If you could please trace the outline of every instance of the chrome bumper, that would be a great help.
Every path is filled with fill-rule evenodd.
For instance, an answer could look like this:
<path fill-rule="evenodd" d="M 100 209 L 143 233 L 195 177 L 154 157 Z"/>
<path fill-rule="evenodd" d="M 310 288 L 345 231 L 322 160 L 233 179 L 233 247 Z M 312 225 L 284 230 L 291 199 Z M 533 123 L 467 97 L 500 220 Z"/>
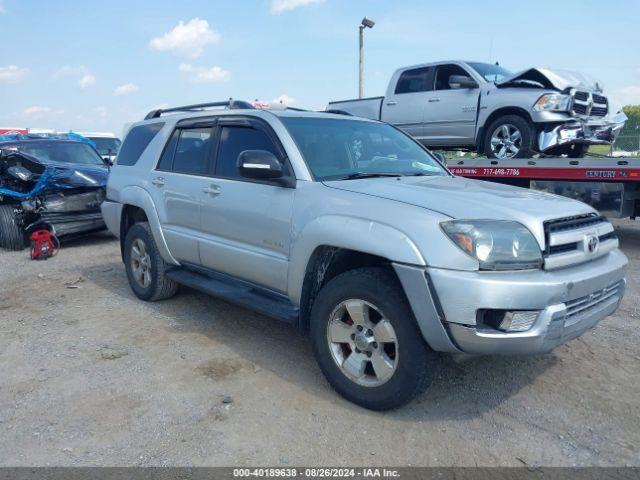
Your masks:
<path fill-rule="evenodd" d="M 575 121 L 560 125 L 549 131 L 541 131 L 538 137 L 538 147 L 539 151 L 543 152 L 552 148 L 560 146 L 576 144 L 583 144 L 596 145 L 600 144 L 609 145 L 613 143 L 624 126 L 627 117 L 623 119 L 618 119 L 602 123 L 598 123 L 592 124 Z"/>
<path fill-rule="evenodd" d="M 407 288 L 407 279 L 399 275 L 426 341 L 436 350 L 474 354 L 533 354 L 547 352 L 559 345 L 579 336 L 615 311 L 621 302 L 626 284 L 624 278 L 628 260 L 618 249 L 604 256 L 584 264 L 552 271 L 539 270 L 516 272 L 472 272 L 427 268 L 424 282 L 431 286 L 421 292 L 429 298 L 417 298 L 418 291 Z M 540 312 L 529 331 L 508 333 L 477 324 L 478 309 L 510 310 L 514 311 L 527 310 Z M 441 325 L 455 349 L 450 347 L 441 337 L 437 322 Z M 429 337 L 438 334 L 436 346 Z M 432 303 L 436 308 L 424 308 Z"/>

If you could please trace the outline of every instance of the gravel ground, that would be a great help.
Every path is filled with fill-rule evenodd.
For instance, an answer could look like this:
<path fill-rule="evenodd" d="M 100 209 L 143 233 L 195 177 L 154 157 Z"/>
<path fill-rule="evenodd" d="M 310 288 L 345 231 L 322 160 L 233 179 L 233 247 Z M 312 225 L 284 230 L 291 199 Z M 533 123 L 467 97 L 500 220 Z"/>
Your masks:
<path fill-rule="evenodd" d="M 102 234 L 67 245 L 56 257 L 46 262 L 30 262 L 27 252 L 0 252 L 0 465 L 22 466 L 43 465 L 412 465 L 417 466 L 640 465 L 640 417 L 639 288 L 640 224 L 627 221 L 616 223 L 623 249 L 630 259 L 629 287 L 621 309 L 588 333 L 546 355 L 527 358 L 478 358 L 459 364 L 446 357 L 431 390 L 410 405 L 392 412 L 375 414 L 348 403 L 331 390 L 313 360 L 309 342 L 293 328 L 187 289 L 172 300 L 151 304 L 136 300 L 128 287 L 116 240 Z"/>

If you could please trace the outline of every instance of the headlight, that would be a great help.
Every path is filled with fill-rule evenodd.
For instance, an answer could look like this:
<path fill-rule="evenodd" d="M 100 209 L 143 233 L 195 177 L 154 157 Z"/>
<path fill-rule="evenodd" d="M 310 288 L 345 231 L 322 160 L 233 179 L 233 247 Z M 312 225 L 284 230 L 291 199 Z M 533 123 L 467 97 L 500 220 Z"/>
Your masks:
<path fill-rule="evenodd" d="M 441 223 L 441 228 L 454 243 L 466 253 L 478 260 L 481 270 L 514 270 L 539 268 L 542 264 L 542 258 L 539 245 L 529 230 L 519 223 L 511 221 L 489 220 L 454 220 Z"/>
<path fill-rule="evenodd" d="M 545 94 L 539 98 L 532 108 L 537 111 L 570 111 L 571 98 L 569 95 L 557 94 Z"/>

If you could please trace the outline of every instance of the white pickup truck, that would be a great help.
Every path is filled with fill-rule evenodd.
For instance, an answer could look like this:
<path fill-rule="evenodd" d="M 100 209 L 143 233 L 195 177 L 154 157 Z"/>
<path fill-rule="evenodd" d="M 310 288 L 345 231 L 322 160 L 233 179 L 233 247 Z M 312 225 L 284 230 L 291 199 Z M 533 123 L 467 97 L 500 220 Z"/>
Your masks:
<path fill-rule="evenodd" d="M 385 96 L 356 100 L 335 101 L 328 104 L 327 111 L 385 121 L 399 127 L 428 147 L 447 149 L 475 150 L 491 158 L 529 158 L 536 152 L 559 156 L 582 157 L 591 144 L 611 144 L 623 127 L 627 116 L 611 109 L 608 100 L 597 83 L 578 73 L 546 69 L 532 68 L 515 75 L 498 65 L 475 62 L 447 61 L 400 68 L 393 74 Z"/>

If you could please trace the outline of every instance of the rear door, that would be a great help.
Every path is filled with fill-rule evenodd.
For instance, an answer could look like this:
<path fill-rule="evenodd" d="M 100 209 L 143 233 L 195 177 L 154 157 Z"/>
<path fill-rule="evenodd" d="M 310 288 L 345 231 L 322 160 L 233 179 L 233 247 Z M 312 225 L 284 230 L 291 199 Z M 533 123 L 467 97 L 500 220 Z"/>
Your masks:
<path fill-rule="evenodd" d="M 213 176 L 208 185 L 212 192 L 204 196 L 202 210 L 202 227 L 203 235 L 200 241 L 200 253 L 203 266 L 282 292 L 286 291 L 291 229 L 291 218 L 295 189 L 283 187 L 272 181 L 257 181 L 240 176 L 237 164 L 240 153 L 246 150 L 268 150 L 283 162 L 283 166 L 289 175 L 293 175 L 284 151 L 276 135 L 265 122 L 253 118 L 237 117 L 220 119 L 217 128 Z"/>
<path fill-rule="evenodd" d="M 426 105 L 424 113 L 425 127 L 424 134 L 428 145 L 470 145 L 475 143 L 475 132 L 476 116 L 480 88 L 469 88 L 455 89 L 450 86 L 449 80 L 452 75 L 459 75 L 472 76 L 463 67 L 453 64 L 436 65 L 434 73 L 432 87 L 426 95 Z"/>
<path fill-rule="evenodd" d="M 382 120 L 398 127 L 417 139 L 424 137 L 424 115 L 426 95 L 430 88 L 432 67 L 421 67 L 402 71 L 397 79 L 393 90 L 388 91 L 382 106 Z"/>
<path fill-rule="evenodd" d="M 200 264 L 200 258 L 198 248 L 198 238 L 202 235 L 200 226 L 202 203 L 204 192 L 211 182 L 207 175 L 211 167 L 211 147 L 213 135 L 213 122 L 200 122 L 200 124 L 176 128 L 166 146 L 156 169 L 151 172 L 151 189 L 167 244 L 173 256 L 179 261 Z"/>

